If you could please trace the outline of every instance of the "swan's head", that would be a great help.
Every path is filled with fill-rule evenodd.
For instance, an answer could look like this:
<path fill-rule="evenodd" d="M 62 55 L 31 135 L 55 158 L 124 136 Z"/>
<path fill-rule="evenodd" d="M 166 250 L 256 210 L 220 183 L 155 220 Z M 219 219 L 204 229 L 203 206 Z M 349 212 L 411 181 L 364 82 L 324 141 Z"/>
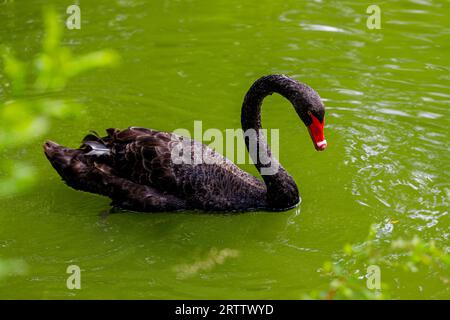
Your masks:
<path fill-rule="evenodd" d="M 305 124 L 308 129 L 310 135 L 315 148 L 318 151 L 323 151 L 327 146 L 327 142 L 324 135 L 325 113 L 325 108 L 320 98 L 314 90 L 308 98 L 306 103 L 303 103 L 303 107 L 301 109 L 300 116 L 302 120 Z"/>
<path fill-rule="evenodd" d="M 324 114 L 321 119 L 320 117 L 315 115 L 311 112 L 310 111 L 311 124 L 307 126 L 312 140 L 315 147 L 317 151 L 323 151 L 327 146 L 327 142 L 324 135 L 324 125 L 325 123 Z"/>
<path fill-rule="evenodd" d="M 242 110 L 241 118 L 244 131 L 251 128 L 256 128 L 260 127 L 260 115 L 262 102 L 265 97 L 275 92 L 280 94 L 291 102 L 297 113 L 308 129 L 316 150 L 323 151 L 327 146 L 324 134 L 325 112 L 325 108 L 318 93 L 313 89 L 307 85 L 299 82 L 285 75 L 268 75 L 257 80 L 248 91 L 245 97 Z"/>

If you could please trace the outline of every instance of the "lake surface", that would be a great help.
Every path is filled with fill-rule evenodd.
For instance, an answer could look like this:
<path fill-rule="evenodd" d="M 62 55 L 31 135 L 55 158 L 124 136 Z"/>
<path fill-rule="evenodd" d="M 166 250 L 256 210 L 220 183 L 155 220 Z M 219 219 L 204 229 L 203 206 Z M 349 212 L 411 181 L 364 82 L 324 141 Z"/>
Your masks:
<path fill-rule="evenodd" d="M 44 157 L 40 141 L 12 154 L 2 153 L 0 157 L 29 160 L 40 174 L 38 184 L 26 194 L 1 199 L 0 218 L 0 257 L 22 259 L 28 266 L 28 274 L 6 278 L 0 282 L 0 297 L 5 298 L 245 298 L 249 299 L 282 298 L 298 299 L 312 290 L 325 289 L 330 281 L 317 272 L 324 262 L 337 257 L 346 243 L 361 243 L 366 239 L 370 225 L 377 224 L 380 243 L 388 246 L 391 239 L 416 235 L 448 247 L 450 221 L 448 213 L 450 196 L 449 172 L 450 36 L 450 2 L 425 0 L 377 2 L 382 11 L 382 30 L 369 30 L 366 26 L 366 3 L 358 1 L 236 1 L 109 1 L 81 2 L 82 30 L 66 30 L 63 43 L 79 54 L 103 48 L 114 48 L 123 59 L 118 68 L 97 70 L 71 81 L 64 96 L 86 105 L 82 117 L 55 122 L 46 137 L 75 148 L 84 134 L 91 128 L 100 132 L 109 127 L 143 126 L 168 131 L 183 127 L 192 130 L 195 120 L 203 120 L 203 128 L 240 128 L 240 108 L 244 95 L 254 80 L 265 74 L 284 73 L 315 88 L 326 105 L 326 136 L 329 149 L 320 153 L 315 151 L 306 130 L 287 101 L 276 95 L 265 99 L 262 118 L 264 128 L 280 128 L 280 161 L 297 182 L 303 200 L 299 207 L 282 213 L 256 212 L 241 214 L 205 214 L 197 212 L 142 214 L 127 212 L 110 213 L 109 199 L 72 190 L 63 183 Z M 38 52 L 43 34 L 42 8 L 48 1 L 13 1 L 0 6 L 0 42 L 12 46 L 21 58 L 30 59 Z M 420 279 L 409 273 L 392 274 L 390 285 L 394 298 L 450 298 L 450 293 L 429 274 Z M 66 289 L 66 267 L 73 263 L 82 269 L 82 290 Z M 53 6 L 64 17 L 68 1 L 56 1 Z M 242 165 L 244 169 L 256 174 L 251 165 Z"/>

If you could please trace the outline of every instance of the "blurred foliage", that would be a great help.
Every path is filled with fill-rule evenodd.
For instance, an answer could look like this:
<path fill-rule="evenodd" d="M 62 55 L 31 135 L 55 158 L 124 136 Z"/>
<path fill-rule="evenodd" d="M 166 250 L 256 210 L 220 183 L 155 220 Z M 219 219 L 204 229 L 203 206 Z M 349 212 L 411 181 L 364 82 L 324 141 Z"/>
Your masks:
<path fill-rule="evenodd" d="M 17 275 L 21 275 L 26 274 L 28 268 L 26 263 L 23 260 L 19 259 L 1 259 L 0 257 L 0 280 L 7 277 Z"/>
<path fill-rule="evenodd" d="M 3 70 L 1 76 L 2 84 L 0 108 L 0 197 L 12 195 L 26 190 L 36 181 L 36 173 L 32 166 L 23 161 L 13 161 L 9 153 L 19 150 L 45 134 L 49 129 L 52 121 L 78 115 L 81 110 L 82 106 L 65 98 L 55 97 L 63 94 L 66 86 L 71 79 L 84 72 L 100 67 L 112 66 L 118 63 L 119 57 L 113 50 L 102 50 L 75 57 L 69 49 L 61 46 L 61 40 L 64 24 L 58 17 L 55 11 L 47 8 L 44 12 L 45 34 L 42 45 L 42 51 L 36 55 L 32 61 L 23 61 L 17 58 L 12 49 L 4 46 L 0 48 L 0 54 Z M 20 275 L 26 273 L 27 265 L 22 259 L 0 259 L 0 279 L 14 275 Z"/>
<path fill-rule="evenodd" d="M 42 51 L 36 55 L 32 61 L 23 61 L 17 58 L 12 49 L 7 47 L 0 47 L 0 53 L 3 69 L 2 98 L 0 105 L 0 153 L 18 149 L 32 142 L 47 133 L 53 120 L 76 116 L 80 113 L 82 106 L 65 98 L 59 98 L 70 80 L 84 72 L 100 67 L 114 66 L 119 60 L 118 54 L 111 50 L 103 50 L 89 53 L 79 56 L 75 56 L 70 49 L 61 46 L 61 40 L 64 24 L 53 9 L 45 9 L 44 13 L 45 35 L 42 42 Z M 0 159 L 0 196 L 10 195 L 27 189 L 36 179 L 33 168 L 24 162 L 11 162 Z"/>
<path fill-rule="evenodd" d="M 415 273 L 427 268 L 432 269 L 433 273 L 445 286 L 450 283 L 449 275 L 450 257 L 447 250 L 439 249 L 434 241 L 425 241 L 416 236 L 409 240 L 399 239 L 391 241 L 389 246 L 381 245 L 377 236 L 377 228 L 375 224 L 370 230 L 367 240 L 359 245 L 352 245 L 348 244 L 343 248 L 343 253 L 338 260 L 325 262 L 320 272 L 323 276 L 331 279 L 328 288 L 322 291 L 314 291 L 303 298 L 308 299 L 392 299 L 390 286 L 381 281 L 381 290 L 369 290 L 366 284 L 367 276 L 364 271 L 369 266 L 374 265 L 380 267 L 382 280 L 384 270 L 404 271 Z"/>

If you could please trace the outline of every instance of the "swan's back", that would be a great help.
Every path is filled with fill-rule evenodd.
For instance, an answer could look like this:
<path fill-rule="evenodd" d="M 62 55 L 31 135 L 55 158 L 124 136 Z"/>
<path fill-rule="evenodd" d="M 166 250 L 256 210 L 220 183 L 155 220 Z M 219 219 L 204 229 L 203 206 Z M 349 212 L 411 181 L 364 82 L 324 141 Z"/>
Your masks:
<path fill-rule="evenodd" d="M 123 175 L 140 184 L 151 186 L 164 192 L 182 196 L 195 208 L 213 210 L 234 210 L 252 207 L 262 207 L 266 188 L 263 182 L 239 168 L 228 159 L 201 143 L 175 134 L 142 128 L 132 127 L 122 131 L 115 131 L 106 138 L 109 142 L 114 168 Z"/>

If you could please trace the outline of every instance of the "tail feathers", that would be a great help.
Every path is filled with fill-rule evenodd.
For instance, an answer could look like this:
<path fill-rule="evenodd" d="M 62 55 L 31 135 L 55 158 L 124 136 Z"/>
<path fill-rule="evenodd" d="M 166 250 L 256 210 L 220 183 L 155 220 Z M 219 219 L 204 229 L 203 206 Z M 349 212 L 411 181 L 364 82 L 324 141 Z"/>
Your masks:
<path fill-rule="evenodd" d="M 44 151 L 48 159 L 54 168 L 65 182 L 74 189 L 95 193 L 104 194 L 108 191 L 107 189 L 103 190 L 104 186 L 99 178 L 99 172 L 105 173 L 107 167 L 106 165 L 96 164 L 97 157 L 87 157 L 83 149 L 72 149 L 61 146 L 56 143 L 48 141 L 44 144 Z"/>
<path fill-rule="evenodd" d="M 73 149 L 67 148 L 51 141 L 47 141 L 44 145 L 44 151 L 48 159 L 52 165 L 62 178 L 67 182 L 74 180 L 78 176 L 83 175 L 86 170 L 88 166 L 83 160 L 85 158 L 82 150 Z"/>

